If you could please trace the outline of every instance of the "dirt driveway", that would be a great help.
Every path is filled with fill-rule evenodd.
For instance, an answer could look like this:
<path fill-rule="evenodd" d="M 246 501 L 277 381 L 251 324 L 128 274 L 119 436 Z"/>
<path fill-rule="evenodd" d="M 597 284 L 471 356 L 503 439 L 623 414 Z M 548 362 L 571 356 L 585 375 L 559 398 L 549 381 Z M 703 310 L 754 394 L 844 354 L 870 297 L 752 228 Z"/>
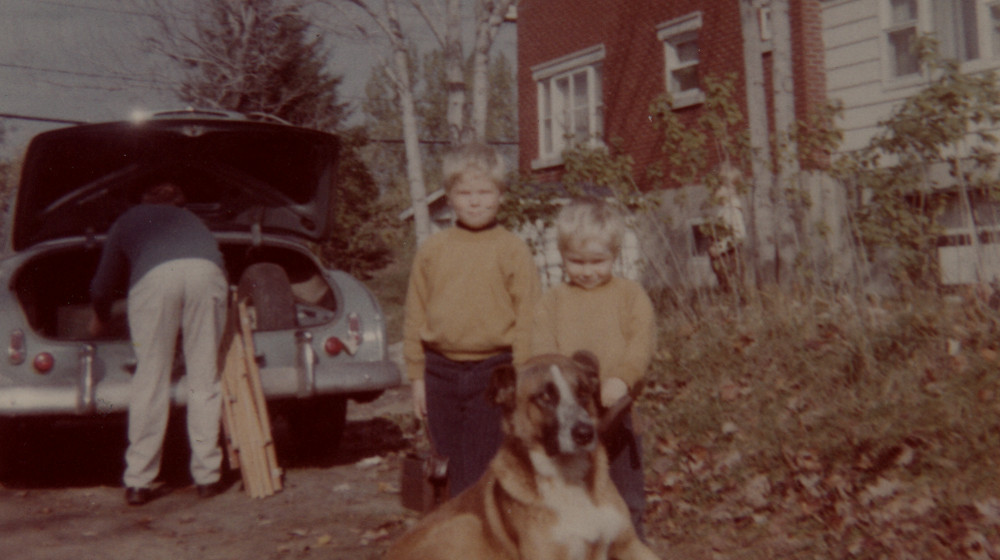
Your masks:
<path fill-rule="evenodd" d="M 126 506 L 120 482 L 124 444 L 124 420 L 111 418 L 99 426 L 62 426 L 49 430 L 23 426 L 0 452 L 14 454 L 11 471 L 0 482 L 0 558 L 7 560 L 36 559 L 66 560 L 115 559 L 268 559 L 313 558 L 360 559 L 377 558 L 415 515 L 399 505 L 399 462 L 408 445 L 398 422 L 409 409 L 407 387 L 388 392 L 371 404 L 351 404 L 343 444 L 333 457 L 306 460 L 278 453 L 286 474 L 284 491 L 263 499 L 251 499 L 240 489 L 239 474 L 233 472 L 227 492 L 210 500 L 199 499 L 186 473 L 186 444 L 181 431 L 171 426 L 163 471 L 163 496 L 142 507 Z"/>
<path fill-rule="evenodd" d="M 380 558 L 390 543 L 418 516 L 399 504 L 400 460 L 412 447 L 401 426 L 409 425 L 409 389 L 405 386 L 388 392 L 371 404 L 350 403 L 343 443 L 333 456 L 322 459 L 304 459 L 279 451 L 279 461 L 285 471 L 284 490 L 264 499 L 251 499 L 240 489 L 239 472 L 230 473 L 228 491 L 208 500 L 198 498 L 187 474 L 186 440 L 182 430 L 171 425 L 161 477 L 163 496 L 142 507 L 127 507 L 120 484 L 125 428 L 123 419 L 107 420 L 99 426 L 60 426 L 54 429 L 23 428 L 0 444 L 0 453 L 13 453 L 12 469 L 0 481 L 0 557 L 4 560 L 179 560 L 327 558 L 341 560 L 366 560 Z M 275 436 L 280 439 L 281 422 L 278 418 Z M 663 554 L 662 543 L 653 543 Z"/>

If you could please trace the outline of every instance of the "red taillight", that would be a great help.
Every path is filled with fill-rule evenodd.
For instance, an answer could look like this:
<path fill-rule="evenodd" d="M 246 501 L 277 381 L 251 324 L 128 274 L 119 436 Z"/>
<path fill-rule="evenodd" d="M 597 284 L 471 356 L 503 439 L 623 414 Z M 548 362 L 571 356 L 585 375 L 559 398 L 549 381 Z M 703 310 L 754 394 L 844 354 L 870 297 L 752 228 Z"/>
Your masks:
<path fill-rule="evenodd" d="M 341 353 L 345 349 L 345 345 L 341 340 L 335 337 L 329 337 L 324 343 L 324 349 L 328 355 L 335 356 Z"/>
<path fill-rule="evenodd" d="M 54 358 L 49 352 L 44 352 L 37 354 L 33 360 L 33 365 L 36 371 L 43 374 L 51 371 L 54 365 Z"/>

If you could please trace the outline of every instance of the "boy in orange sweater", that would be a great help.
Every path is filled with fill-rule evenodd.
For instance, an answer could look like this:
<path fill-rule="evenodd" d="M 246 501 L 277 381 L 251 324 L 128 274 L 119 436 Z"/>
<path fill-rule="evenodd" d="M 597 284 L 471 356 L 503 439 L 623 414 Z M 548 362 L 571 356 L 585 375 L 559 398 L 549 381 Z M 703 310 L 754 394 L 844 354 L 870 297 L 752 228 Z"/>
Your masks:
<path fill-rule="evenodd" d="M 616 209 L 599 199 L 584 198 L 573 201 L 563 208 L 556 219 L 557 239 L 567 282 L 554 287 L 544 294 L 533 317 L 531 354 L 554 353 L 569 355 L 578 350 L 589 350 L 599 358 L 602 407 L 609 407 L 628 394 L 637 395 L 655 348 L 656 330 L 653 306 L 643 287 L 632 280 L 614 276 L 613 265 L 620 252 L 625 231 L 625 221 Z M 637 532 L 642 535 L 642 519 L 645 508 L 644 480 L 639 439 L 633 430 L 630 412 L 602 437 L 608 452 L 611 478 L 629 507 Z"/>
<path fill-rule="evenodd" d="M 449 458 L 448 476 L 452 496 L 478 481 L 501 443 L 501 412 L 484 398 L 494 369 L 499 363 L 521 363 L 527 359 L 531 314 L 540 292 L 540 279 L 530 251 L 523 240 L 497 224 L 496 219 L 504 190 L 505 166 L 498 154 L 489 146 L 473 144 L 448 153 L 443 160 L 444 185 L 449 202 L 458 220 L 455 226 L 432 235 L 417 251 L 411 270 L 405 306 L 404 329 L 404 356 L 407 374 L 412 383 L 414 411 L 418 417 L 425 417 L 437 452 Z"/>

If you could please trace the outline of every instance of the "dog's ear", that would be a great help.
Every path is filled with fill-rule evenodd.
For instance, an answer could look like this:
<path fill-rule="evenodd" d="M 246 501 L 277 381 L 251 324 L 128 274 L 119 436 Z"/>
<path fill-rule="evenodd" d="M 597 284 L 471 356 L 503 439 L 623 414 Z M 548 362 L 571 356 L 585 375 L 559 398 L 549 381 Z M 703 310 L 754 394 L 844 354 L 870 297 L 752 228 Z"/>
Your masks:
<path fill-rule="evenodd" d="M 501 364 L 493 370 L 487 396 L 490 402 L 498 405 L 505 411 L 511 410 L 515 407 L 516 401 L 516 385 L 517 375 L 516 370 L 512 364 Z"/>
<path fill-rule="evenodd" d="M 590 387 L 590 389 L 595 395 L 599 394 L 600 385 L 599 372 L 599 361 L 596 355 L 589 351 L 585 350 L 580 350 L 571 355 L 571 359 L 583 372 L 583 378 Z"/>

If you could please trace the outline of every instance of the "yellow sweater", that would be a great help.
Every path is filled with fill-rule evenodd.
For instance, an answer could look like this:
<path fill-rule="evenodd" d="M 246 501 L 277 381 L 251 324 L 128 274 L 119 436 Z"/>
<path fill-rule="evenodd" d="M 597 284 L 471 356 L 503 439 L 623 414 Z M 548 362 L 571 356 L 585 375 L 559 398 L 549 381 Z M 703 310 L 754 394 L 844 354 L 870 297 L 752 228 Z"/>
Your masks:
<path fill-rule="evenodd" d="M 622 379 L 634 394 L 640 387 L 640 382 L 650 364 L 655 347 L 656 335 L 654 312 L 651 301 L 641 285 L 629 279 L 614 277 L 607 283 L 589 291 L 569 284 L 559 284 L 544 294 L 533 317 L 531 354 L 556 353 L 569 355 L 578 350 L 589 350 L 598 357 L 601 379 L 616 377 Z"/>
<path fill-rule="evenodd" d="M 481 360 L 512 349 L 515 363 L 522 363 L 527 356 L 531 312 L 540 294 L 539 276 L 530 251 L 525 242 L 511 232 L 497 226 L 486 230 L 474 231 L 453 227 L 432 235 L 417 252 L 411 270 L 405 307 L 404 328 L 404 356 L 408 378 L 416 380 L 424 377 L 424 347 L 457 361 Z"/>

